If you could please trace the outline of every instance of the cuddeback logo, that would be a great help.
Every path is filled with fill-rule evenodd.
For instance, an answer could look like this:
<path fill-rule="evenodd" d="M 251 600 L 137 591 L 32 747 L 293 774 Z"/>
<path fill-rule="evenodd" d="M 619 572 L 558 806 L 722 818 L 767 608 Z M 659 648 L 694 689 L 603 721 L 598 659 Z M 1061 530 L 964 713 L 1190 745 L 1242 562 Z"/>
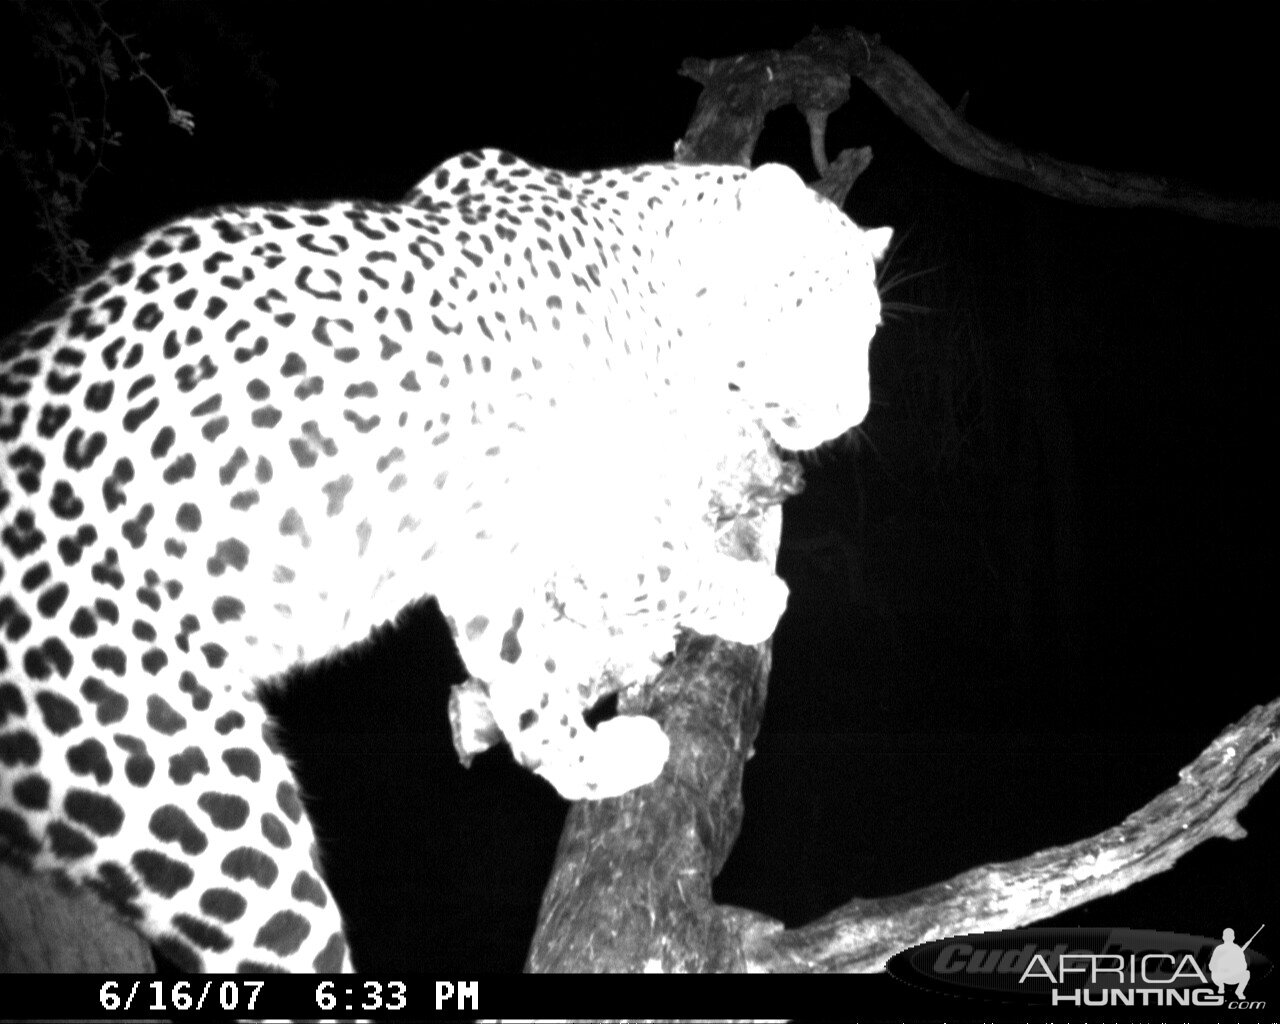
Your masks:
<path fill-rule="evenodd" d="M 1218 1007 L 1226 1009 L 1263 1009 L 1267 1001 L 1253 998 L 1255 984 L 1271 972 L 1271 961 L 1251 945 L 1261 927 L 1242 945 L 1236 944 L 1234 929 L 1224 928 L 1221 939 L 1173 932 L 1122 929 L 1025 929 L 950 937 L 907 949 L 894 956 L 886 967 L 897 980 L 938 993 L 1008 1002 L 1081 1007 Z"/>

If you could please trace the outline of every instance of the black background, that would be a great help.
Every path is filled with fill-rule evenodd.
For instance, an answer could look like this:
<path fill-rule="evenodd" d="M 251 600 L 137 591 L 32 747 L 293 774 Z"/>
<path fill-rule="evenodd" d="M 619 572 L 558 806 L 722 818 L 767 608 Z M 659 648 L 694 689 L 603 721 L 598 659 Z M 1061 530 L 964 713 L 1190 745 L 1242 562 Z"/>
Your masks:
<path fill-rule="evenodd" d="M 851 103 L 831 119 L 829 149 L 870 144 L 876 156 L 848 203 L 855 220 L 898 231 L 884 294 L 890 316 L 873 353 L 875 405 L 862 437 L 809 460 L 807 493 L 789 504 L 780 568 L 794 595 L 776 638 L 768 717 L 746 780 L 747 822 L 716 896 L 800 925 L 855 897 L 898 893 L 1104 830 L 1153 797 L 1227 724 L 1275 693 L 1273 427 L 1277 332 L 1275 231 L 1222 227 L 1171 214 L 1079 208 L 959 170 L 925 146 L 855 81 Z M 125 137 L 89 190 L 77 227 L 99 256 L 161 220 L 219 201 L 401 195 L 441 160 L 469 147 L 500 146 L 536 162 L 572 170 L 668 158 L 699 92 L 675 73 L 681 59 L 791 46 L 816 25 L 876 31 L 907 60 L 975 125 L 1015 145 L 1096 166 L 1180 177 L 1234 195 L 1275 198 L 1273 39 L 1240 6 L 1117 5 L 382 4 L 119 3 L 105 10 L 198 127 L 192 137 L 165 125 L 163 105 L 146 82 L 127 85 L 109 115 Z M 430 606 L 409 613 L 393 635 L 290 683 L 278 702 L 361 970 L 473 974 L 520 969 L 566 806 L 500 750 L 463 772 L 449 744 L 444 697 L 461 672 Z M 1242 816 L 1246 842 L 1212 841 L 1160 878 L 1060 917 L 1057 922 L 1245 934 L 1276 918 L 1275 823 L 1280 797 L 1274 782 Z M 0 8 L 2 111 L 39 152 L 57 94 L 17 5 Z M 0 165 L 5 330 L 53 297 L 26 274 L 38 245 L 28 202 L 8 161 Z M 788 110 L 769 117 L 757 160 L 780 159 L 813 176 L 802 117 Z"/>

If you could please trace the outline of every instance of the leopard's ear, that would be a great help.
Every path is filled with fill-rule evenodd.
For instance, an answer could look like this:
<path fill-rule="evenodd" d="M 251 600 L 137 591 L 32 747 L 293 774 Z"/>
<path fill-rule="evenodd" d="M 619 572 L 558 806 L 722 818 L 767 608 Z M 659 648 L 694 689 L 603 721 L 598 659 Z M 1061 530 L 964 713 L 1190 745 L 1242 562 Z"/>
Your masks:
<path fill-rule="evenodd" d="M 872 259 L 878 262 L 882 260 L 892 239 L 893 231 L 891 227 L 884 227 L 863 229 L 863 238 Z"/>
<path fill-rule="evenodd" d="M 794 232 L 798 227 L 797 215 L 806 207 L 796 207 L 797 199 L 802 193 L 821 201 L 804 183 L 796 171 L 787 165 L 772 163 L 759 166 L 743 181 L 738 194 L 739 209 L 749 214 L 757 214 L 765 224 L 775 220 L 782 230 Z M 868 255 L 877 263 L 884 257 L 893 235 L 892 227 L 860 229 Z"/>
<path fill-rule="evenodd" d="M 791 201 L 803 191 L 807 191 L 807 187 L 796 171 L 788 165 L 777 163 L 767 163 L 754 168 L 743 182 L 739 190 L 739 207 L 749 210 L 753 204 L 766 202 Z"/>

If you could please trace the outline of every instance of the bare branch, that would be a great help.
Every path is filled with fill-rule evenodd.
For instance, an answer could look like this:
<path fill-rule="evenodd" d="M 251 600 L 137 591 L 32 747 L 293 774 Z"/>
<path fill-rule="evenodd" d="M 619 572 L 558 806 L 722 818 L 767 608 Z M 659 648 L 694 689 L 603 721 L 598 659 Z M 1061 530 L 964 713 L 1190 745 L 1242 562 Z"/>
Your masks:
<path fill-rule="evenodd" d="M 1280 203 L 1230 198 L 1215 194 L 1190 183 L 1154 175 L 1110 171 L 1061 160 L 1001 142 L 968 123 L 958 111 L 952 109 L 909 63 L 874 37 L 848 27 L 843 34 L 813 34 L 796 49 L 809 54 L 823 67 L 841 67 L 867 85 L 900 119 L 934 150 L 957 165 L 989 177 L 1003 179 L 1063 200 L 1091 206 L 1162 209 L 1213 221 L 1252 227 L 1280 227 Z"/>
<path fill-rule="evenodd" d="M 1075 843 L 1045 850 L 1020 860 L 973 869 L 952 879 L 908 894 L 883 899 L 855 900 L 813 924 L 788 931 L 760 929 L 748 938 L 745 956 L 749 970 L 767 972 L 863 972 L 879 970 L 899 950 L 943 936 L 1020 927 L 1120 891 L 1172 867 L 1185 854 L 1211 838 L 1241 839 L 1245 834 L 1236 817 L 1280 765 L 1280 701 L 1256 707 L 1225 731 L 1191 764 L 1180 771 L 1178 783 L 1111 829 Z"/>
<path fill-rule="evenodd" d="M 797 50 L 786 52 L 773 50 L 726 59 L 689 58 L 682 63 L 679 73 L 704 85 L 686 134 L 676 145 L 677 160 L 715 160 L 748 166 L 769 111 L 794 105 L 809 122 L 812 161 L 826 184 L 833 172 L 839 184 L 817 188 L 841 205 L 857 176 L 870 163 L 870 149 L 848 150 L 829 162 L 825 150 L 825 132 L 828 115 L 849 101 L 850 75 L 833 73 L 830 67 Z"/>
<path fill-rule="evenodd" d="M 194 114 L 177 106 L 171 101 L 169 88 L 161 85 L 145 68 L 145 63 L 151 55 L 146 52 L 134 52 L 130 45 L 133 35 L 124 35 L 117 31 L 105 17 L 102 4 L 96 4 L 95 9 L 98 19 L 97 31 L 100 35 L 112 37 L 132 66 L 130 78 L 143 80 L 151 86 L 165 104 L 170 124 L 190 134 L 194 134 L 195 126 Z M 109 51 L 104 48 L 104 53 Z"/>
<path fill-rule="evenodd" d="M 1193 184 L 1157 175 L 1111 171 L 1066 161 L 997 140 L 963 119 L 964 101 L 954 110 L 905 59 L 875 37 L 850 27 L 840 31 L 815 32 L 789 51 L 764 51 L 721 60 L 687 59 L 680 72 L 706 85 L 688 131 L 676 150 L 680 156 L 690 149 L 708 149 L 747 165 L 768 111 L 793 103 L 809 121 L 815 166 L 826 177 L 821 136 L 827 115 L 847 100 L 853 76 L 861 81 L 931 148 L 951 162 L 984 176 L 1005 180 L 1069 202 L 1100 207 L 1160 209 L 1217 222 L 1253 227 L 1280 227 L 1280 202 L 1220 196 Z"/>

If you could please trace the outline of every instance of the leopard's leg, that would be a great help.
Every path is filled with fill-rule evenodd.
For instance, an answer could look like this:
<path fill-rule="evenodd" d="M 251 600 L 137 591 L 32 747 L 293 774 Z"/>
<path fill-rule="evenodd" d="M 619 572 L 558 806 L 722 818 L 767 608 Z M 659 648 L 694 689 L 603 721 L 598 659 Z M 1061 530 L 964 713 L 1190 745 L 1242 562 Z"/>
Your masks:
<path fill-rule="evenodd" d="M 73 689 L 57 678 L 17 680 L 11 664 L 0 684 L 0 750 L 7 752 L 0 782 L 0 836 L 10 855 L 33 869 L 95 889 L 177 966 L 190 971 L 351 971 L 352 967 L 339 911 L 317 864 L 315 838 L 290 767 L 271 737 L 271 723 L 249 680 L 206 669 L 199 684 L 192 672 L 157 673 L 142 693 L 107 673 L 86 676 Z"/>
<path fill-rule="evenodd" d="M 658 671 L 658 662 L 673 650 L 677 624 L 740 643 L 756 644 L 770 638 L 787 603 L 788 589 L 767 564 L 734 559 L 716 550 L 714 529 L 700 518 L 687 516 L 687 528 L 672 535 L 672 510 L 660 501 L 654 507 L 631 509 L 628 538 L 643 555 L 620 562 L 617 547 L 583 523 L 578 546 L 560 543 L 555 564 L 521 565 L 516 551 L 508 564 L 474 565 L 466 578 L 489 583 L 483 594 L 460 587 L 438 594 L 473 682 L 455 691 L 451 705 L 456 743 L 465 763 L 473 753 L 505 738 L 518 761 L 549 780 L 568 799 L 592 799 L 618 795 L 650 782 L 664 768 L 670 744 L 656 721 L 641 715 L 620 715 L 591 730 L 582 717 L 601 694 L 643 683 Z M 545 584 L 499 595 L 499 581 L 543 578 Z M 509 610 L 498 623 L 489 618 L 498 607 Z"/>
<path fill-rule="evenodd" d="M 670 742 L 655 719 L 640 715 L 618 715 L 585 732 L 581 709 L 592 707 L 599 692 L 639 685 L 654 677 L 663 658 L 674 650 L 676 624 L 737 643 L 758 644 L 770 639 L 787 605 L 788 588 L 767 563 L 741 560 L 711 550 L 701 558 L 670 556 L 658 571 L 626 573 L 643 595 L 630 594 L 615 578 L 608 596 L 547 603 L 526 635 L 567 660 L 542 659 L 535 649 L 522 665 L 491 665 L 489 678 L 505 682 L 489 689 L 494 715 L 519 761 L 544 777 L 569 799 L 597 799 L 621 794 L 654 780 L 669 758 Z M 574 578 L 581 593 L 593 582 L 580 573 Z M 598 618 L 590 613 L 611 605 L 615 613 Z M 537 688 L 529 687 L 541 670 L 547 673 Z M 605 672 L 613 678 L 612 686 L 602 685 Z M 543 703 L 534 707 L 530 693 Z"/>
<path fill-rule="evenodd" d="M 669 742 L 656 720 L 640 715 L 618 715 L 591 727 L 583 717 L 601 694 L 620 687 L 604 679 L 605 670 L 615 673 L 612 678 L 632 685 L 655 675 L 658 665 L 643 652 L 628 654 L 622 665 L 625 642 L 601 627 L 589 628 L 567 619 L 541 592 L 530 592 L 521 600 L 503 604 L 487 600 L 486 609 L 506 607 L 511 611 L 501 622 L 491 622 L 483 615 L 467 615 L 465 602 L 447 604 L 455 614 L 446 615 L 472 679 L 453 691 L 450 710 L 458 752 L 465 764 L 476 753 L 505 739 L 517 761 L 548 780 L 567 799 L 598 799 L 620 795 L 654 780 L 668 758 Z"/>
<path fill-rule="evenodd" d="M 609 550 L 585 548 L 556 577 L 556 592 L 567 617 L 585 624 L 599 623 L 624 636 L 640 633 L 660 644 L 671 639 L 676 625 L 741 644 L 758 644 L 770 638 L 786 608 L 790 590 L 768 562 L 734 558 L 718 549 L 716 529 L 699 517 L 686 516 L 682 528 L 671 527 L 665 518 L 654 514 L 652 521 L 642 524 L 649 533 L 646 542 L 634 544 L 639 555 L 620 565 Z M 663 654 L 674 646 L 666 643 Z"/>

